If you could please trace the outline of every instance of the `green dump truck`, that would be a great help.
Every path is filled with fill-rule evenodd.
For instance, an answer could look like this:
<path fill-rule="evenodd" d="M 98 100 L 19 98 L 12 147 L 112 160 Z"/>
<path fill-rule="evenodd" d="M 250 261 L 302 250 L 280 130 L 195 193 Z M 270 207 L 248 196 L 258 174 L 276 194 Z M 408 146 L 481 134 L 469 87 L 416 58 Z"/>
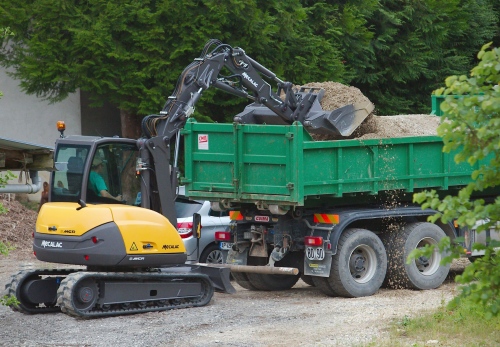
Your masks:
<path fill-rule="evenodd" d="M 441 137 L 424 136 L 361 140 L 315 141 L 299 122 L 289 125 L 222 124 L 205 124 L 189 120 L 182 131 L 185 139 L 185 173 L 180 182 L 186 186 L 186 193 L 191 199 L 212 201 L 212 209 L 230 211 L 232 221 L 231 230 L 217 234 L 223 248 L 229 248 L 227 263 L 239 271 L 232 274 L 239 285 L 251 290 L 281 290 L 291 288 L 299 278 L 330 296 L 359 297 L 373 294 L 382 286 L 399 288 L 428 289 L 439 287 L 448 275 L 449 267 L 440 264 L 443 255 L 436 251 L 429 257 L 422 257 L 406 264 L 407 256 L 413 249 L 435 244 L 446 235 L 454 238 L 462 232 L 452 224 L 429 223 L 426 218 L 435 211 L 423 209 L 412 202 L 413 193 L 426 189 L 435 189 L 447 194 L 455 192 L 471 180 L 471 173 L 475 168 L 466 163 L 456 165 L 453 154 L 443 153 Z M 292 268 L 298 271 L 285 275 L 271 271 L 277 267 Z"/>

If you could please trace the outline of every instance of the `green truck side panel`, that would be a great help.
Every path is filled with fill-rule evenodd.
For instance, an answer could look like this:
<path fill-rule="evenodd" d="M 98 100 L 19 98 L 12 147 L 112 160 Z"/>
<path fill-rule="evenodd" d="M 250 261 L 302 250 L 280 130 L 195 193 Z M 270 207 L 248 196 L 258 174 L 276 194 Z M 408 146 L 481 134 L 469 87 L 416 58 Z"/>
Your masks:
<path fill-rule="evenodd" d="M 182 132 L 185 138 L 185 175 L 180 182 L 186 185 L 186 195 L 196 199 L 200 198 L 214 201 L 225 199 L 229 201 L 250 202 L 260 201 L 270 204 L 305 206 L 308 200 L 319 198 L 337 198 L 347 195 L 373 196 L 382 191 L 401 190 L 407 192 L 424 189 L 438 189 L 447 190 L 451 187 L 466 185 L 474 168 L 466 163 L 456 164 L 453 159 L 453 154 L 442 153 L 442 139 L 436 136 L 427 136 L 380 139 L 324 141 L 312 141 L 308 134 L 299 123 L 288 126 L 272 125 L 210 124 L 189 121 Z"/>

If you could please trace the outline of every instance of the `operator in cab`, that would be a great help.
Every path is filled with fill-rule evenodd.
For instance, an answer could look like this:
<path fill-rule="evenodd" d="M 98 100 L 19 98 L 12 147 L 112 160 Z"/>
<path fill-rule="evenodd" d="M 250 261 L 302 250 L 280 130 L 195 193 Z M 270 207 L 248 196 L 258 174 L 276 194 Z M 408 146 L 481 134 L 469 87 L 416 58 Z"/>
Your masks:
<path fill-rule="evenodd" d="M 92 163 L 91 170 L 89 177 L 89 187 L 97 196 L 109 198 L 119 201 L 123 200 L 121 194 L 115 197 L 110 194 L 107 187 L 105 182 L 102 176 L 103 165 L 103 161 L 99 157 L 95 157 Z"/>

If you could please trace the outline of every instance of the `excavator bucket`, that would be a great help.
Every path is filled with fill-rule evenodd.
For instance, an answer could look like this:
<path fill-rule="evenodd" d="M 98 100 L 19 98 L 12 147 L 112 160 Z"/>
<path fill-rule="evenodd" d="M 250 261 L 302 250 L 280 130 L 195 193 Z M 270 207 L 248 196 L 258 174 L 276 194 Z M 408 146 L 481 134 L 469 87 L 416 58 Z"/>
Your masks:
<path fill-rule="evenodd" d="M 320 102 L 325 93 L 324 89 L 311 87 L 301 87 L 295 94 L 297 101 L 297 106 L 290 118 L 290 120 L 286 120 L 279 116 L 265 105 L 256 102 L 246 106 L 245 109 L 234 117 L 235 123 L 252 124 L 287 125 L 294 121 L 300 121 L 309 133 L 313 134 L 333 136 L 333 138 L 341 139 L 350 136 L 368 116 L 374 110 L 374 106 L 370 101 L 349 104 L 334 110 L 330 111 L 323 110 Z"/>
<path fill-rule="evenodd" d="M 374 109 L 374 105 L 370 102 L 365 102 L 363 103 L 357 103 L 345 106 L 339 109 L 332 111 L 329 117 L 329 121 L 337 128 L 342 136 L 350 136 L 368 116 L 372 113 Z"/>
<path fill-rule="evenodd" d="M 348 137 L 355 131 L 374 109 L 374 105 L 370 101 L 349 104 L 332 111 L 327 111 L 323 110 L 320 104 L 321 98 L 324 94 L 322 90 L 316 91 L 317 88 L 300 88 L 299 94 L 312 94 L 317 96 L 314 100 L 310 109 L 300 122 L 305 126 L 309 133 L 316 134 L 320 134 L 333 135 L 339 137 Z"/>

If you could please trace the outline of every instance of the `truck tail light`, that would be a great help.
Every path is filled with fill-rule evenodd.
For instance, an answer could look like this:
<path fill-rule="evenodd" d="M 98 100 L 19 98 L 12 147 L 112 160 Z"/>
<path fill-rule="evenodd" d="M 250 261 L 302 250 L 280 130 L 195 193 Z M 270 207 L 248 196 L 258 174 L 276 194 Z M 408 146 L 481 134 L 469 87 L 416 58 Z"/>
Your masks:
<path fill-rule="evenodd" d="M 192 236 L 193 234 L 193 229 L 192 231 L 193 223 L 191 222 L 183 222 L 181 223 L 177 223 L 177 229 L 180 236 L 184 239 Z"/>
<path fill-rule="evenodd" d="M 323 237 L 319 236 L 307 236 L 304 238 L 304 242 L 306 246 L 316 246 L 314 247 L 322 246 L 323 244 Z"/>
<path fill-rule="evenodd" d="M 215 231 L 215 240 L 218 241 L 229 241 L 231 240 L 231 236 L 230 232 L 221 231 L 217 231 L 216 233 Z"/>

